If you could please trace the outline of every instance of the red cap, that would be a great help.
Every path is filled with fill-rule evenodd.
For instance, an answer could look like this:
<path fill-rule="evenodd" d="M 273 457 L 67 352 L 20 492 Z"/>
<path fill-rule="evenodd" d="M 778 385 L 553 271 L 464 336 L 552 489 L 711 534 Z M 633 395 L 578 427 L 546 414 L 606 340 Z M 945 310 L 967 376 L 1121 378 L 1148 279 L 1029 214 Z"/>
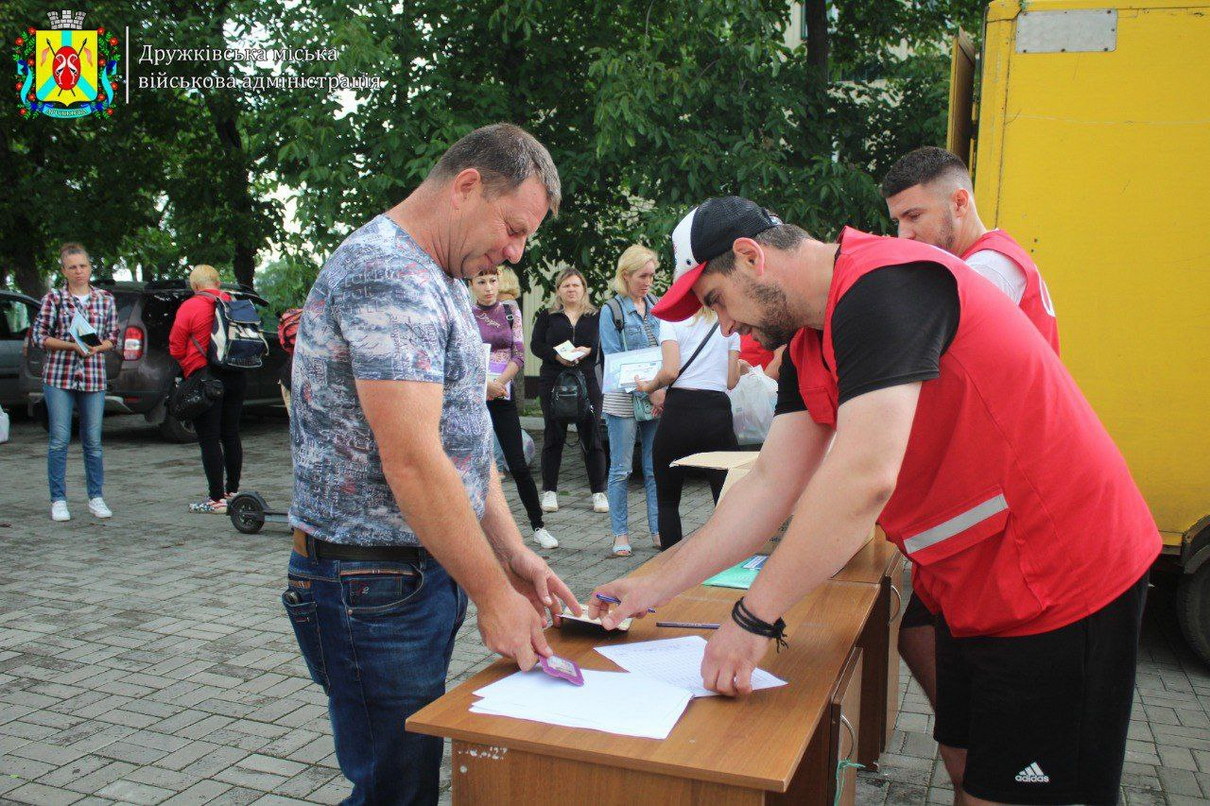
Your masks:
<path fill-rule="evenodd" d="M 749 200 L 733 196 L 709 199 L 693 209 L 679 222 L 672 235 L 675 258 L 674 282 L 667 292 L 653 308 L 652 313 L 659 318 L 668 321 L 681 321 L 693 315 L 702 305 L 691 289 L 702 274 L 706 262 L 731 250 L 735 239 L 743 237 L 753 237 L 763 231 L 782 224 L 780 219 Z"/>

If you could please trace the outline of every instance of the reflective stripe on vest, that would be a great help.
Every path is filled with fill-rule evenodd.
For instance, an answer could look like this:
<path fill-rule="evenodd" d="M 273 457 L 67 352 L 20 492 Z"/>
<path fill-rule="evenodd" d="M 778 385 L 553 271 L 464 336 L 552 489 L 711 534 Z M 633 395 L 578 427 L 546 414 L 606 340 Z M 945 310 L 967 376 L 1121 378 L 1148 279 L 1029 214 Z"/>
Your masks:
<path fill-rule="evenodd" d="M 1004 495 L 1000 494 L 970 509 L 951 519 L 924 531 L 904 541 L 904 545 L 909 553 L 914 553 L 931 547 L 964 532 L 974 526 L 1008 509 L 1008 504 Z"/>

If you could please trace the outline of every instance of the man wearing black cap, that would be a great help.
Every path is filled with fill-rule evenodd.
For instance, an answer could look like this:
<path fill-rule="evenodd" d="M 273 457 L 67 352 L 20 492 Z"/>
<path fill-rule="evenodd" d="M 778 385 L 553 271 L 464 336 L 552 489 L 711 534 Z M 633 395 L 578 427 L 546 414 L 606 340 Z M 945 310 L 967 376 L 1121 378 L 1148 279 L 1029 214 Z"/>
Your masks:
<path fill-rule="evenodd" d="M 704 303 L 717 311 L 723 332 L 751 333 L 769 349 L 789 342 L 773 427 L 756 464 L 661 573 L 607 584 L 598 592 L 621 601 L 605 618 L 606 626 L 647 611 L 755 551 L 790 513 L 795 516 L 778 550 L 708 644 L 702 669 L 705 686 L 729 695 L 750 693 L 750 675 L 774 639 L 784 640 L 781 614 L 844 566 L 865 541 L 875 521 L 917 567 L 916 592 L 939 617 L 937 738 L 960 803 L 1116 803 L 1132 697 L 1137 638 L 1149 567 L 1161 547 L 1157 528 L 1117 449 L 1047 342 L 1020 309 L 955 256 L 926 244 L 844 230 L 838 244 L 823 244 L 745 199 L 710 199 L 691 212 L 673 232 L 677 278 L 654 312 L 667 319 L 682 320 Z"/>

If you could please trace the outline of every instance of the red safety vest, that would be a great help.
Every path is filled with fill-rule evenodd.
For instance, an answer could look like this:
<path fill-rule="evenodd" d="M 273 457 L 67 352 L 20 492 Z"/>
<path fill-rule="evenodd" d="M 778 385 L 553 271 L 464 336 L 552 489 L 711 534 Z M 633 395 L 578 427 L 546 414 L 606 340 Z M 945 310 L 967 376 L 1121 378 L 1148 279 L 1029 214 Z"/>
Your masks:
<path fill-rule="evenodd" d="M 1058 355 L 1060 351 L 1057 321 L 1054 306 L 1047 287 L 1036 265 L 1028 253 L 1010 236 L 1002 230 L 995 229 L 987 232 L 978 239 L 960 256 L 964 261 L 979 251 L 990 250 L 1002 255 L 1014 263 L 1023 273 L 1026 279 L 1026 286 L 1019 305 Z"/>
<path fill-rule="evenodd" d="M 953 341 L 940 359 L 940 377 L 924 382 L 896 488 L 877 521 L 890 539 L 916 564 L 914 587 L 931 611 L 941 610 L 954 636 L 1012 636 L 1034 634 L 1060 628 L 1099 610 L 1138 580 L 1160 552 L 1159 531 L 1116 446 L 1056 355 L 1021 310 L 958 258 L 928 245 L 895 238 L 883 238 L 845 228 L 827 302 L 824 330 L 803 329 L 789 346 L 807 408 L 815 421 L 835 427 L 838 399 L 831 322 L 838 301 L 864 275 L 881 267 L 925 261 L 945 267 L 956 279 L 961 318 Z"/>

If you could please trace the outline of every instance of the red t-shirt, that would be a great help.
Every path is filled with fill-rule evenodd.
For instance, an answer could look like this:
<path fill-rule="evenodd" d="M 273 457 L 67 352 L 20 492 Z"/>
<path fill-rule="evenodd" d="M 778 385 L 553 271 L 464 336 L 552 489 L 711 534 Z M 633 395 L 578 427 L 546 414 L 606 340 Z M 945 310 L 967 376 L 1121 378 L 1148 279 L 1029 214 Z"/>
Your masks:
<path fill-rule="evenodd" d="M 739 358 L 748 362 L 751 366 L 765 368 L 773 359 L 776 353 L 763 348 L 755 338 L 749 335 L 741 335 L 741 346 Z"/>
<path fill-rule="evenodd" d="M 169 353 L 180 365 L 186 378 L 208 364 L 207 354 L 215 315 L 214 311 L 215 305 L 213 297 L 206 293 L 197 293 L 183 302 L 177 312 L 169 336 Z M 228 302 L 231 298 L 227 292 L 217 291 L 219 297 Z"/>

